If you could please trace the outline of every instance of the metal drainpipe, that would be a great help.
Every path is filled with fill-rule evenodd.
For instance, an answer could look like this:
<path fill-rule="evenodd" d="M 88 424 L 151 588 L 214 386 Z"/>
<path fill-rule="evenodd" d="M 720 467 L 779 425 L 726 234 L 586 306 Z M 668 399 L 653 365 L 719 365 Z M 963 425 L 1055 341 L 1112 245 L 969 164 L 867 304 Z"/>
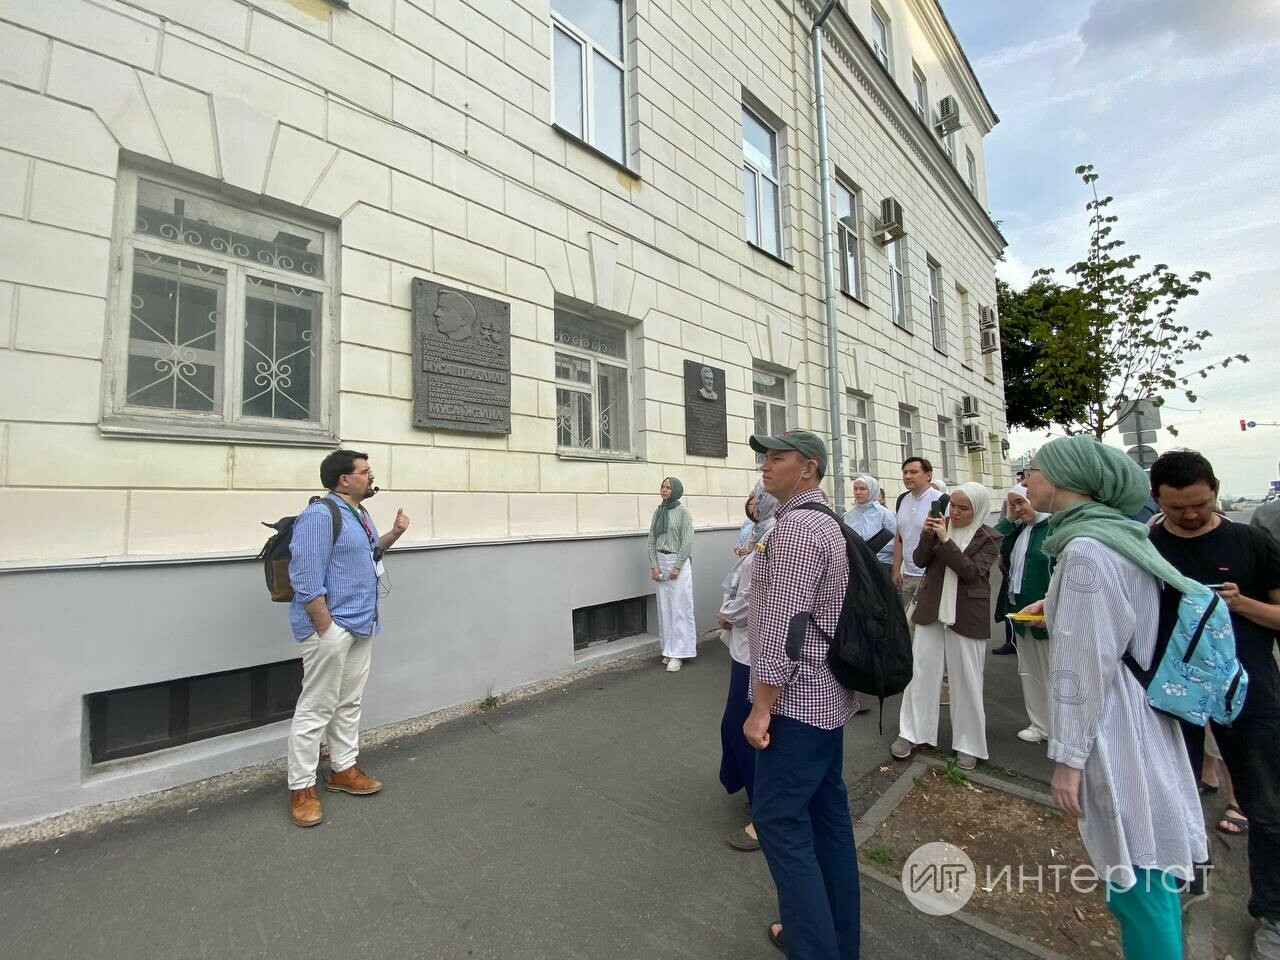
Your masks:
<path fill-rule="evenodd" d="M 814 22 L 811 35 L 814 64 L 814 85 L 816 97 L 816 119 L 820 169 L 819 173 L 821 200 L 823 261 L 827 337 L 830 422 L 835 511 L 844 513 L 844 469 L 842 433 L 840 415 L 840 388 L 836 290 L 834 276 L 834 255 L 832 238 L 831 190 L 823 70 L 822 27 L 839 0 L 828 0 Z"/>

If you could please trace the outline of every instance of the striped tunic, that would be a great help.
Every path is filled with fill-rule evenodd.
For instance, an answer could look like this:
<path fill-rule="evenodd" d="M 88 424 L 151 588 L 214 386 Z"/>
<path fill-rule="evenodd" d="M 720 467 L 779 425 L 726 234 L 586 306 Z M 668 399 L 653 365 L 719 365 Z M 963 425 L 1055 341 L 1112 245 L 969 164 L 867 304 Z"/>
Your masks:
<path fill-rule="evenodd" d="M 1182 736 L 1176 721 L 1149 708 L 1142 688 L 1120 660 L 1129 647 L 1140 665 L 1148 665 L 1153 654 L 1158 620 L 1159 590 L 1156 579 L 1099 541 L 1082 537 L 1069 542 L 1060 555 L 1045 601 L 1050 641 L 1050 706 L 1048 758 L 1083 771 L 1081 837 L 1098 874 L 1126 889 L 1136 881 L 1132 866 L 1168 871 L 1184 879 L 1190 876 L 1192 864 L 1208 859 L 1202 811 Z"/>
<path fill-rule="evenodd" d="M 676 555 L 675 566 L 682 567 L 687 559 L 691 556 L 694 536 L 694 526 L 690 512 L 683 504 L 679 504 L 668 512 L 667 530 L 656 536 L 650 531 L 647 542 L 647 549 L 651 568 L 658 566 L 657 552 L 671 553 Z"/>

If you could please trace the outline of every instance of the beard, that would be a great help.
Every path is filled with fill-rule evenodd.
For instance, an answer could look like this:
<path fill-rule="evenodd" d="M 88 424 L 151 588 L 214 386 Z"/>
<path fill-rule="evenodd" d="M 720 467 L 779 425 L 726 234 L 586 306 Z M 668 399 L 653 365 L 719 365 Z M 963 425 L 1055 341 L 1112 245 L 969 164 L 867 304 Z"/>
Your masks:
<path fill-rule="evenodd" d="M 362 501 L 373 497 L 379 492 L 379 488 L 370 484 L 366 489 L 361 498 Z"/>

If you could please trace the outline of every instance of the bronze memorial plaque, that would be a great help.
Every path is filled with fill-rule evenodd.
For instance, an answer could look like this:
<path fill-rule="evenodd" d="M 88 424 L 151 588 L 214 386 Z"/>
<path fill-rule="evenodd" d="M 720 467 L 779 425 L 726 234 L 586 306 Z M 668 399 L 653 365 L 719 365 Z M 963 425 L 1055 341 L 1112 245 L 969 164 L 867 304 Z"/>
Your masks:
<path fill-rule="evenodd" d="M 727 419 L 724 369 L 689 360 L 684 360 L 684 384 L 686 447 L 686 454 L 727 459 Z"/>
<path fill-rule="evenodd" d="M 414 388 L 413 426 L 434 429 L 491 434 L 510 434 L 510 304 L 422 279 L 412 280 Z"/>

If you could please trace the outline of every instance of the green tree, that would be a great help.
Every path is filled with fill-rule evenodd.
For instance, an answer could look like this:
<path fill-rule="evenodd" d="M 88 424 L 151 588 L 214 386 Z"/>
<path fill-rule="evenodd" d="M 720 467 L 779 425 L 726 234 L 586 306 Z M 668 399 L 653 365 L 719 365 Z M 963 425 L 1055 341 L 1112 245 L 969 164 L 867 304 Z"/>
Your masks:
<path fill-rule="evenodd" d="M 1078 292 L 1038 277 L 1025 290 L 1019 291 L 998 278 L 996 304 L 1000 322 L 1001 352 L 1005 395 L 1006 419 L 1009 426 L 1035 430 L 1049 428 L 1060 411 L 1067 408 L 1063 391 L 1070 381 L 1083 382 L 1083 377 L 1055 377 L 1060 382 L 1052 389 L 1045 383 L 1054 372 L 1045 361 L 1046 349 L 1034 334 L 1042 319 L 1053 329 L 1061 325 L 1063 315 L 1072 313 Z M 1084 398 L 1076 397 L 1075 419 L 1084 414 Z"/>
<path fill-rule="evenodd" d="M 1100 438 L 1117 424 L 1132 402 L 1145 399 L 1161 405 L 1164 393 L 1180 390 L 1190 404 L 1199 400 L 1190 383 L 1234 362 L 1249 362 L 1246 354 L 1229 355 L 1207 365 L 1196 366 L 1192 358 L 1212 335 L 1208 329 L 1194 330 L 1174 318 L 1180 305 L 1211 277 L 1205 271 L 1194 271 L 1185 280 L 1162 263 L 1140 271 L 1138 254 L 1117 255 L 1124 242 L 1112 236 L 1117 217 L 1108 211 L 1114 197 L 1099 195 L 1095 167 L 1085 164 L 1075 169 L 1092 196 L 1085 208 L 1090 214 L 1090 242 L 1086 258 L 1065 269 L 1073 282 L 1068 286 L 1055 280 L 1052 269 L 1037 269 L 1026 291 L 1013 295 L 1017 300 L 1015 325 L 1025 339 L 1030 388 L 1036 399 L 1008 412 L 1010 422 L 1041 421 L 1058 425 L 1070 433 L 1089 432 Z"/>

